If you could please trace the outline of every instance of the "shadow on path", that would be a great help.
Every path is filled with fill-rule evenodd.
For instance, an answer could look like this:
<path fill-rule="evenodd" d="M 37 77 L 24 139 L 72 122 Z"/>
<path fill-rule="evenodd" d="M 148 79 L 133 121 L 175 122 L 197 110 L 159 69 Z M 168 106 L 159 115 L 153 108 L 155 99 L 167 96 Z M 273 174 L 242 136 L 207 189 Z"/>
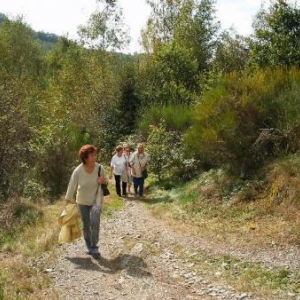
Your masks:
<path fill-rule="evenodd" d="M 153 275 L 146 270 L 147 266 L 143 259 L 137 256 L 129 254 L 120 254 L 115 258 L 111 259 L 107 259 L 101 256 L 100 258 L 86 257 L 66 257 L 71 263 L 75 264 L 77 269 L 98 271 L 109 274 L 113 274 L 118 272 L 122 270 L 126 270 L 127 274 L 133 277 L 149 277 Z"/>

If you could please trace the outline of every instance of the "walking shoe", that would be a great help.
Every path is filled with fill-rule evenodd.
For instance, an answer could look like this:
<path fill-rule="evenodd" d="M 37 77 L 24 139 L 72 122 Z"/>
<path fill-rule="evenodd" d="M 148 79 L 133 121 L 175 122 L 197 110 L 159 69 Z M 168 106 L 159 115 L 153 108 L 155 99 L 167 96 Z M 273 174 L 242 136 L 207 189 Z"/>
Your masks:
<path fill-rule="evenodd" d="M 100 252 L 99 252 L 98 248 L 92 248 L 92 254 L 91 255 L 95 258 L 100 258 L 101 256 Z"/>
<path fill-rule="evenodd" d="M 91 255 L 93 254 L 93 252 L 92 248 L 88 248 L 88 251 L 87 249 L 86 254 Z"/>

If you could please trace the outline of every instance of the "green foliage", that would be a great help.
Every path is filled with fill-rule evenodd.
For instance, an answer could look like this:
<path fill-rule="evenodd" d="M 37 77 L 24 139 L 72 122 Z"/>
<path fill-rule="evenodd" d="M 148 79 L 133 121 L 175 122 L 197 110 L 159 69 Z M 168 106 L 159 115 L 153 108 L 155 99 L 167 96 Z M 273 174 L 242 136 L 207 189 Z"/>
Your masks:
<path fill-rule="evenodd" d="M 163 105 L 174 104 L 174 105 L 185 104 L 191 104 L 195 98 L 195 93 L 198 89 L 197 70 L 197 65 L 190 52 L 188 49 L 181 48 L 174 45 L 164 45 L 154 57 L 154 61 L 152 61 L 154 72 L 149 74 L 154 74 L 154 78 L 149 77 L 150 81 L 148 85 L 151 90 L 148 91 L 149 95 L 148 97 L 155 99 L 155 103 Z M 155 91 L 152 87 L 156 87 Z"/>
<path fill-rule="evenodd" d="M 5 282 L 1 273 L 0 271 L 0 299 L 6 300 L 4 299 L 6 299 L 5 296 L 4 290 L 5 286 Z"/>
<path fill-rule="evenodd" d="M 191 126 L 192 122 L 192 111 L 190 107 L 186 105 L 169 105 L 165 106 L 159 105 L 153 105 L 143 113 L 143 115 L 138 124 L 138 128 L 141 133 L 147 134 L 149 130 L 149 125 L 159 126 L 161 120 L 164 120 L 164 124 L 167 130 L 175 131 L 183 133 Z"/>
<path fill-rule="evenodd" d="M 102 2 L 102 9 L 94 12 L 90 17 L 86 26 L 82 26 L 78 29 L 81 37 L 82 43 L 90 48 L 96 48 L 103 51 L 110 50 L 121 49 L 123 45 L 127 44 L 129 40 L 126 30 L 124 30 L 123 17 L 121 9 L 117 5 L 117 1 L 98 0 L 98 2 Z"/>
<path fill-rule="evenodd" d="M 71 149 L 67 146 L 69 145 L 61 144 L 51 146 L 38 160 L 36 165 L 37 171 L 37 177 L 46 189 L 48 191 L 47 196 L 56 199 L 63 193 L 65 192 L 71 174 L 70 170 L 74 163 L 76 157 Z"/>
<path fill-rule="evenodd" d="M 121 73 L 119 79 L 119 87 L 118 87 L 120 95 L 118 99 L 108 107 L 100 122 L 101 124 L 101 132 L 99 132 L 100 138 L 104 142 L 101 147 L 103 152 L 106 154 L 105 159 L 110 159 L 110 155 L 112 151 L 118 143 L 117 141 L 122 140 L 124 136 L 127 136 L 133 134 L 136 128 L 136 124 L 139 117 L 140 103 L 139 97 L 136 91 L 137 73 L 135 63 L 123 62 L 121 69 Z"/>
<path fill-rule="evenodd" d="M 16 236 L 19 236 L 26 228 L 26 226 L 34 224 L 39 221 L 43 217 L 43 213 L 41 209 L 35 204 L 26 200 L 22 201 L 18 198 L 11 198 L 9 203 L 5 206 L 1 207 L 2 210 L 5 211 L 5 216 L 0 216 L 1 231 L 0 234 L 0 242 L 1 246 L 7 249 L 14 249 L 13 245 L 16 241 Z"/>
<path fill-rule="evenodd" d="M 120 92 L 121 94 L 119 102 L 117 104 L 118 109 L 121 111 L 122 117 L 123 123 L 122 121 L 121 132 L 124 136 L 130 134 L 136 129 L 136 123 L 138 115 L 137 114 L 139 110 L 140 106 L 140 100 L 137 94 L 136 89 L 137 75 L 136 64 L 128 62 L 123 62 L 122 68 L 122 72 L 120 78 Z"/>
<path fill-rule="evenodd" d="M 194 123 L 186 137 L 186 141 L 193 156 L 197 157 L 205 163 L 217 167 L 227 167 L 237 174 L 249 174 L 253 170 L 261 166 L 263 162 L 267 157 L 272 155 L 272 150 L 265 153 L 258 153 L 254 145 L 259 136 L 260 130 L 266 128 L 277 128 L 279 121 L 283 116 L 286 105 L 281 101 L 282 107 L 277 100 L 283 91 L 290 88 L 291 82 L 295 82 L 292 78 L 298 78 L 292 73 L 299 74 L 295 71 L 286 72 L 281 70 L 273 71 L 265 70 L 250 74 L 245 73 L 241 76 L 235 73 L 224 76 L 219 85 L 205 93 L 195 109 Z M 294 102 L 293 98 L 290 101 Z"/>
<path fill-rule="evenodd" d="M 7 19 L 6 15 L 1 13 L 0 14 L 0 23 L 1 23 Z"/>
<path fill-rule="evenodd" d="M 185 147 L 182 143 L 181 135 L 175 131 L 168 131 L 163 120 L 162 119 L 158 126 L 150 125 L 150 132 L 147 139 L 147 151 L 151 154 L 150 167 L 151 172 L 157 175 L 159 180 L 163 178 L 168 179 L 168 184 L 166 181 L 164 185 L 170 185 L 173 177 L 178 182 L 187 180 L 194 176 L 196 163 L 194 159 L 187 156 Z"/>
<path fill-rule="evenodd" d="M 255 34 L 250 53 L 250 64 L 258 65 L 260 67 L 279 67 L 277 66 L 288 67 L 295 66 L 299 67 L 300 63 L 300 9 L 294 4 L 290 4 L 286 1 L 280 0 L 272 1 L 268 10 L 262 8 L 255 18 L 254 26 Z"/>
<path fill-rule="evenodd" d="M 47 193 L 46 192 L 45 188 L 40 183 L 35 181 L 31 179 L 29 179 L 24 186 L 23 192 L 22 195 L 27 198 L 29 198 L 35 202 L 37 202 L 37 200 L 42 198 L 46 196 Z"/>
<path fill-rule="evenodd" d="M 15 208 L 13 216 L 15 218 L 18 220 L 18 226 L 22 227 L 25 226 L 36 223 L 42 216 L 42 212 L 37 206 L 30 204 L 32 203 L 28 203 L 22 202 L 24 203 L 21 203 Z"/>
<path fill-rule="evenodd" d="M 0 46 L 1 50 L 0 67 L 0 122 L 1 154 L 0 165 L 1 199 L 8 199 L 10 195 L 15 193 L 22 194 L 24 186 L 24 195 L 29 197 L 33 200 L 47 192 L 47 196 L 56 197 L 65 190 L 70 174 L 70 170 L 77 161 L 77 151 L 84 143 L 92 143 L 101 148 L 105 145 L 112 145 L 111 139 L 117 139 L 123 134 L 129 134 L 134 130 L 137 104 L 137 98 L 134 85 L 136 76 L 132 69 L 121 74 L 127 81 L 120 80 L 120 61 L 125 58 L 98 49 L 94 50 L 84 48 L 80 45 L 65 38 L 60 38 L 57 43 L 54 35 L 34 32 L 20 20 L 12 21 L 5 19 L 0 25 Z M 40 46 L 40 39 L 50 42 L 55 42 L 55 47 L 44 56 Z M 104 14 L 108 19 L 117 15 L 115 4 L 111 1 L 107 3 L 109 9 Z M 105 127 L 113 128 L 117 131 L 118 135 L 103 134 Z M 114 44 L 113 36 L 106 36 L 107 40 Z M 125 111 L 127 125 L 121 118 Z M 131 109 L 130 114 L 127 109 L 127 103 Z M 110 24 L 106 24 L 108 34 Z M 121 130 L 124 124 L 126 131 Z M 115 115 L 116 110 L 121 112 Z M 112 151 L 107 146 L 107 151 Z"/>
<path fill-rule="evenodd" d="M 218 23 L 214 21 L 214 1 L 209 0 L 169 1 L 164 0 L 154 1 L 148 1 L 153 11 L 148 21 L 147 27 L 143 33 L 143 44 L 147 51 L 151 54 L 144 65 L 142 66 L 143 90 L 141 90 L 145 107 L 154 104 L 166 105 L 171 104 L 192 104 L 202 89 L 201 81 L 205 76 L 211 65 L 212 57 L 216 42 L 216 34 L 218 30 Z"/>
<path fill-rule="evenodd" d="M 1 167 L 0 171 L 1 193 L 1 197 L 5 198 L 22 190 L 24 182 L 24 174 L 32 161 L 33 156 L 28 149 L 28 141 L 32 137 L 34 126 L 38 126 L 39 112 L 39 102 L 37 96 L 40 91 L 40 76 L 41 58 L 39 46 L 34 38 L 32 30 L 19 20 L 15 21 L 6 20 L 0 24 L 0 46 L 1 50 L 0 67 L 0 135 L 1 143 L 0 150 L 1 154 L 0 163 Z"/>
<path fill-rule="evenodd" d="M 59 36 L 55 35 L 57 34 L 42 32 L 44 31 L 38 31 L 40 32 L 36 32 L 36 34 L 37 38 L 44 42 L 46 42 L 56 44 L 59 40 Z"/>
<path fill-rule="evenodd" d="M 182 9 L 178 18 L 176 21 L 176 26 L 174 34 L 176 44 L 185 49 L 191 49 L 192 56 L 196 62 L 198 74 L 202 76 L 211 68 L 211 62 L 216 48 L 217 36 L 220 27 L 220 23 L 216 19 L 215 15 L 216 11 L 215 8 L 216 0 L 191 0 L 189 1 L 182 1 Z"/>
<path fill-rule="evenodd" d="M 151 172 L 155 173 L 158 177 L 159 180 L 166 171 L 172 167 L 173 163 L 172 156 L 172 152 L 175 147 L 173 136 L 171 132 L 166 132 L 165 126 L 162 121 L 158 126 L 152 126 L 150 133 L 147 140 L 147 150 L 151 155 L 151 162 L 150 164 Z"/>
<path fill-rule="evenodd" d="M 11 75 L 16 80 L 22 80 L 23 83 L 28 83 L 35 79 L 38 74 L 38 70 L 41 65 L 40 50 L 38 43 L 34 37 L 34 32 L 20 20 L 14 21 L 6 20 L 0 24 L 0 45 L 2 54 L 1 55 L 1 61 L 0 65 L 2 70 L 1 75 L 1 79 L 5 75 L 7 79 Z"/>
<path fill-rule="evenodd" d="M 217 44 L 216 51 L 213 63 L 213 68 L 218 72 L 227 73 L 235 71 L 243 71 L 248 63 L 249 55 L 249 39 L 241 36 L 232 31 L 224 31 L 220 36 Z"/>

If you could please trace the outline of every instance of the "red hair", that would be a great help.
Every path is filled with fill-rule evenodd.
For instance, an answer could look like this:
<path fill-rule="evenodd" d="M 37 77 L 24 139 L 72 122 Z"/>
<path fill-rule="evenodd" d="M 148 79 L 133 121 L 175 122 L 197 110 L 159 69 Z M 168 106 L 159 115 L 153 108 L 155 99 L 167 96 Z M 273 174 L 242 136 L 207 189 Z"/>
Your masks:
<path fill-rule="evenodd" d="M 84 164 L 85 164 L 86 161 L 89 155 L 89 154 L 94 153 L 98 153 L 98 149 L 95 146 L 87 144 L 87 145 L 82 146 L 80 149 L 78 153 L 79 157 Z"/>

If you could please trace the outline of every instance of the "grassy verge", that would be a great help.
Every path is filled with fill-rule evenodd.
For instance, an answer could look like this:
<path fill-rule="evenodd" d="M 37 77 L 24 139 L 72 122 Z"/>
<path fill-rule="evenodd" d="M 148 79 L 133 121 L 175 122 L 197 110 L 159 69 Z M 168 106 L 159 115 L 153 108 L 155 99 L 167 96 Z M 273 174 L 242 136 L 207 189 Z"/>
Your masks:
<path fill-rule="evenodd" d="M 58 242 L 58 236 L 60 229 L 57 219 L 64 207 L 64 201 L 59 201 L 51 205 L 46 203 L 33 204 L 29 201 L 23 200 L 16 200 L 7 205 L 2 207 L 0 218 L 1 227 L 0 236 L 0 262 L 1 266 L 0 271 L 0 300 L 23 299 L 50 299 L 54 300 L 60 298 L 52 287 L 52 282 L 46 271 L 40 267 L 33 267 L 31 263 L 34 259 L 40 256 L 47 251 L 53 251 L 57 248 Z M 123 200 L 113 195 L 106 198 L 103 213 L 103 218 L 109 218 L 113 211 L 119 209 L 123 206 Z M 54 260 L 55 255 L 52 255 Z"/>
<path fill-rule="evenodd" d="M 300 286 L 299 282 L 300 278 L 300 271 L 295 269 L 273 268 L 268 268 L 261 264 L 247 261 L 241 260 L 233 256 L 228 255 L 217 257 L 213 257 L 209 256 L 205 253 L 201 253 L 198 249 L 192 249 L 190 254 L 183 253 L 179 253 L 185 261 L 190 263 L 191 272 L 198 271 L 198 274 L 204 278 L 213 278 L 212 280 L 216 282 L 225 282 L 236 290 L 242 293 L 246 291 L 256 295 L 264 299 L 276 299 L 281 300 L 294 299 L 300 293 Z"/>
<path fill-rule="evenodd" d="M 270 185 L 265 181 L 242 182 L 228 177 L 220 171 L 212 171 L 204 174 L 188 184 L 167 190 L 158 187 L 152 188 L 147 203 L 152 212 L 156 217 L 168 220 L 170 225 L 180 230 L 193 230 L 194 234 L 204 239 L 228 246 L 232 248 L 259 251 L 260 248 L 271 248 L 277 245 L 300 245 L 299 227 L 300 223 L 298 204 L 296 200 L 290 201 L 278 201 L 279 193 L 276 194 L 276 201 L 274 201 L 274 186 L 281 191 L 284 185 L 283 179 L 283 170 L 274 173 L 272 178 L 268 178 Z M 263 297 L 279 299 L 294 299 L 300 292 L 300 271 L 287 268 L 268 268 L 258 263 L 240 260 L 232 256 L 210 257 L 205 253 L 201 253 L 195 248 L 196 255 L 191 258 L 185 257 L 196 265 L 201 265 L 201 269 L 205 268 L 210 276 L 219 278 L 225 281 L 237 290 L 252 292 Z M 274 176 L 280 173 L 280 188 L 274 185 L 279 183 Z M 290 176 L 286 176 L 286 180 L 291 184 Z M 293 181 L 298 184 L 298 179 Z M 287 193 L 282 193 L 283 197 Z"/>

